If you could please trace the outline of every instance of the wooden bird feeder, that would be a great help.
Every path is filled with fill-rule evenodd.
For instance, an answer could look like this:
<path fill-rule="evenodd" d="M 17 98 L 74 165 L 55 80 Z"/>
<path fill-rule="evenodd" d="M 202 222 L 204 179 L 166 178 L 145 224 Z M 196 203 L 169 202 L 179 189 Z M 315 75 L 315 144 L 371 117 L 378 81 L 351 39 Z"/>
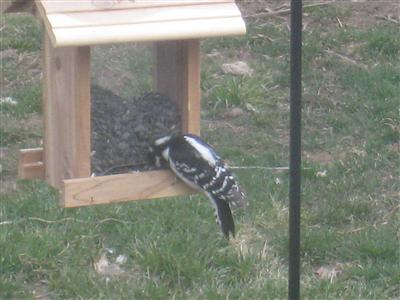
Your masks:
<path fill-rule="evenodd" d="M 35 14 L 44 24 L 43 53 L 43 94 L 44 140 L 43 148 L 20 150 L 19 177 L 26 179 L 42 179 L 61 191 L 60 203 L 64 207 L 71 207 L 174 196 L 193 193 L 168 170 L 90 177 L 91 168 L 90 79 L 90 46 L 102 44 L 149 41 L 154 42 L 154 89 L 176 100 L 181 114 L 182 132 L 200 134 L 200 66 L 199 39 L 207 37 L 244 34 L 246 30 L 244 22 L 234 0 L 35 0 L 7 0 L 3 11 L 18 10 L 19 7 L 33 7 Z"/>

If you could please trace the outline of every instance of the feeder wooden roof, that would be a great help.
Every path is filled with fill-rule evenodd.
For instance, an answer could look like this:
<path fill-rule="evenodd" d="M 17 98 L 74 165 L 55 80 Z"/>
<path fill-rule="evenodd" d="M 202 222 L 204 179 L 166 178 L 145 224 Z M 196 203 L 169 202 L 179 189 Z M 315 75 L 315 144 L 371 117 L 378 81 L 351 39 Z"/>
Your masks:
<path fill-rule="evenodd" d="M 241 14 L 234 0 L 66 0 L 62 1 L 54 0 L 36 0 L 39 12 L 45 24 L 46 29 L 54 46 L 74 46 L 139 41 L 173 40 L 244 34 L 246 30 Z"/>

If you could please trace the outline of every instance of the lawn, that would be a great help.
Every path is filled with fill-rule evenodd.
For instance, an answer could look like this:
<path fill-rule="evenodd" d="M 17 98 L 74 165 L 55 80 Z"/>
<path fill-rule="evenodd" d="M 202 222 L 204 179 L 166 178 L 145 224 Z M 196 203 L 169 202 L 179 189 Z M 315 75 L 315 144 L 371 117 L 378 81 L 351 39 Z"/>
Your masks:
<path fill-rule="evenodd" d="M 289 33 L 286 1 L 256 1 L 241 3 L 248 30 L 247 36 L 207 39 L 202 44 L 202 134 L 232 166 L 241 166 L 234 171 L 249 195 L 250 207 L 234 212 L 237 229 L 236 239 L 229 244 L 218 231 L 210 202 L 201 195 L 73 209 L 59 208 L 57 191 L 40 181 L 17 180 L 17 150 L 42 145 L 41 113 L 41 27 L 33 18 L 23 14 L 1 15 L 0 172 L 1 176 L 0 229 L 0 299 L 62 299 L 66 298 L 119 299 L 277 299 L 287 298 L 288 212 L 288 171 L 274 168 L 288 166 L 289 82 Z M 305 2 L 303 41 L 303 142 L 301 268 L 302 297 L 309 299 L 394 299 L 400 298 L 399 195 L 399 175 L 400 33 L 399 6 L 394 2 L 359 1 L 331 3 L 307 7 L 311 2 Z M 149 64 L 152 55 L 146 45 L 95 48 L 93 56 L 93 80 L 125 96 L 140 93 L 149 88 Z M 253 70 L 252 75 L 224 74 L 222 64 L 243 61 Z M 112 52 L 113 60 L 103 59 Z M 114 268 L 104 268 L 106 261 Z M 138 69 L 147 74 L 138 74 Z"/>

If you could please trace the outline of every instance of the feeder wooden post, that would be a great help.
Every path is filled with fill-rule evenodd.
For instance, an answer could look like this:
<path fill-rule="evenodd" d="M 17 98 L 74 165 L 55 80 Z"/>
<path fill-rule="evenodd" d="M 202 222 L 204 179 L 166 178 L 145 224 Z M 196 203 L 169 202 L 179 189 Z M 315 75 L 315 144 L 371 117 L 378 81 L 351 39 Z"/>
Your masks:
<path fill-rule="evenodd" d="M 158 42 L 155 43 L 155 82 L 156 90 L 167 95 L 171 99 L 175 99 L 181 111 L 182 132 L 200 135 L 200 43 L 198 39 L 189 40 Z"/>
<path fill-rule="evenodd" d="M 44 151 L 45 179 L 52 186 L 58 188 L 62 186 L 63 179 L 85 177 L 90 176 L 90 47 L 86 46 L 78 47 L 68 47 L 54 48 L 45 32 L 43 49 L 44 65 L 43 109 L 44 113 Z"/>
<path fill-rule="evenodd" d="M 18 173 L 18 177 L 22 179 L 44 179 L 44 174 L 45 174 L 44 170 L 43 159 L 43 148 L 34 148 L 32 149 L 21 149 L 19 152 L 19 160 Z"/>

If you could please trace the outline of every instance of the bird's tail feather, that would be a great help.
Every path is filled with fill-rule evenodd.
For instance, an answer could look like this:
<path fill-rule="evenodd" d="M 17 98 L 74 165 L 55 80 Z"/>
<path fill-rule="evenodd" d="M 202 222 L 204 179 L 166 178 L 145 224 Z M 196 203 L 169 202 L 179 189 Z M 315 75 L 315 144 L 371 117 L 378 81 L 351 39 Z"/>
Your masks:
<path fill-rule="evenodd" d="M 215 205 L 217 216 L 217 220 L 225 237 L 229 239 L 231 233 L 232 237 L 235 237 L 235 226 L 231 210 L 229 205 L 226 201 L 214 196 L 215 197 L 211 197 Z"/>

